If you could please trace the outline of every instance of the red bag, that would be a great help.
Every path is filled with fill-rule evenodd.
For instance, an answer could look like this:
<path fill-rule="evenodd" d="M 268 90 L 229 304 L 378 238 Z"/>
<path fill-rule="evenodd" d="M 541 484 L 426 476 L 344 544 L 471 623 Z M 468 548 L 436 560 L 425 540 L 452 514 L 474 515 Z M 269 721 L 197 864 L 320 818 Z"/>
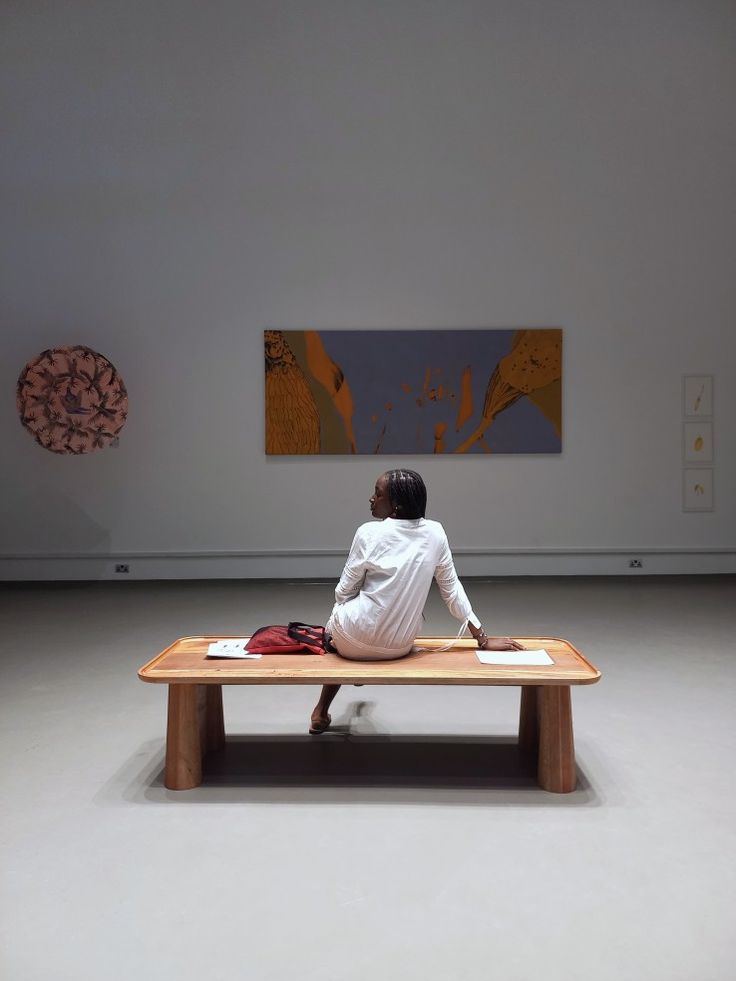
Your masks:
<path fill-rule="evenodd" d="M 290 622 L 288 626 L 276 625 L 263 627 L 256 630 L 249 640 L 247 646 L 248 651 L 264 655 L 271 654 L 324 654 L 324 627 L 311 625 L 298 622 Z"/>

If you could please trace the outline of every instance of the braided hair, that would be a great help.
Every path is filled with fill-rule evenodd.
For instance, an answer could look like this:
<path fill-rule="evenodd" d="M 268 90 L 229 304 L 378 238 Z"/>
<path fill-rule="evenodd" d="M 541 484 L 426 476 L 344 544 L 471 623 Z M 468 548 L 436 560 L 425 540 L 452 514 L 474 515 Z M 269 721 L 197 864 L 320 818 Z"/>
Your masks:
<path fill-rule="evenodd" d="M 411 519 L 424 518 L 426 509 L 427 491 L 423 479 L 417 472 L 405 469 L 394 469 L 386 472 L 387 486 L 390 500 L 396 511 L 399 518 Z"/>

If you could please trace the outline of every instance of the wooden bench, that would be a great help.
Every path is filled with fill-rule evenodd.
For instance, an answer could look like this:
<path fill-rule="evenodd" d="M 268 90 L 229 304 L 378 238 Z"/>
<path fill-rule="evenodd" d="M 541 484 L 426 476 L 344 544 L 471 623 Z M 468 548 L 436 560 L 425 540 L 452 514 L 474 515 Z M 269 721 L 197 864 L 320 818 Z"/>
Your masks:
<path fill-rule="evenodd" d="M 575 789 L 576 780 L 570 686 L 596 683 L 602 675 L 568 641 L 547 637 L 516 637 L 528 649 L 546 648 L 555 663 L 548 666 L 483 666 L 476 657 L 477 645 L 470 639 L 457 641 L 449 651 L 433 650 L 413 653 L 396 661 L 350 661 L 335 655 L 270 655 L 250 660 L 216 660 L 205 657 L 209 643 L 226 637 L 182 637 L 139 670 L 142 681 L 169 685 L 165 778 L 166 787 L 173 790 L 193 789 L 202 782 L 202 760 L 207 752 L 224 747 L 225 735 L 222 703 L 222 685 L 316 685 L 329 684 L 521 686 L 519 741 L 523 750 L 536 755 L 538 784 L 548 792 L 567 793 Z M 417 638 L 417 647 L 438 648 L 450 643 L 450 637 Z"/>

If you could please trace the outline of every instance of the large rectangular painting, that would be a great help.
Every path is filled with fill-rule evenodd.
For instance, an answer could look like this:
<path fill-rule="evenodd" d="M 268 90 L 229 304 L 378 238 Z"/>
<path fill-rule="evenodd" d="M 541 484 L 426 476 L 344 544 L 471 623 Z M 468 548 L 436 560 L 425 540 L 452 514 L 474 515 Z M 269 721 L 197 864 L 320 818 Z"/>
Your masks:
<path fill-rule="evenodd" d="M 271 455 L 320 454 L 541 454 L 561 452 L 561 395 L 562 329 L 491 329 L 483 330 L 265 330 L 266 453 Z"/>

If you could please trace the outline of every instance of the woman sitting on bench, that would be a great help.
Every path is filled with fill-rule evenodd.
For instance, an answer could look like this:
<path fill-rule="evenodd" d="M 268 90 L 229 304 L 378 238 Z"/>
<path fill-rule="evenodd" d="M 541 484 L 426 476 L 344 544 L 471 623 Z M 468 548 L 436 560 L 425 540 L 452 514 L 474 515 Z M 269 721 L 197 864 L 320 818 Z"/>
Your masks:
<path fill-rule="evenodd" d="M 423 478 L 413 470 L 390 470 L 379 477 L 370 500 L 371 514 L 380 521 L 362 524 L 356 532 L 348 558 L 335 592 L 336 603 L 324 629 L 332 650 L 346 658 L 356 660 L 385 660 L 399 658 L 411 653 L 433 577 L 451 614 L 468 625 L 480 648 L 494 650 L 521 650 L 522 646 L 509 638 L 489 638 L 475 615 L 457 575 L 445 531 L 439 522 L 425 519 L 427 493 Z M 320 734 L 329 727 L 331 720 L 328 709 L 340 686 L 325 685 L 311 716 L 310 734 Z"/>

